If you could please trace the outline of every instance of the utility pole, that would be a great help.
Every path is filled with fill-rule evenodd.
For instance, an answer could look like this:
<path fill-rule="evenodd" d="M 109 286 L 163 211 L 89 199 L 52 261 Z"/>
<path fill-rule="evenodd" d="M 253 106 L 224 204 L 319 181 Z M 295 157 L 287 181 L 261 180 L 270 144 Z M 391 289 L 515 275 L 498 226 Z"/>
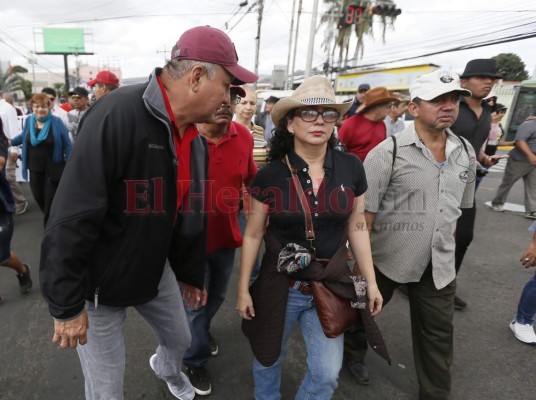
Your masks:
<path fill-rule="evenodd" d="M 314 0 L 313 9 L 311 20 L 310 29 L 309 41 L 307 57 L 305 73 L 305 78 L 309 77 L 311 74 L 314 45 L 314 41 L 316 33 L 316 24 L 318 8 L 318 0 Z"/>
<path fill-rule="evenodd" d="M 302 0 L 299 0 L 298 11 L 295 36 L 294 42 L 293 57 L 292 66 L 290 76 L 290 85 L 289 89 L 293 88 L 294 81 L 295 61 L 296 59 L 297 45 L 299 29 L 299 24 L 301 16 L 302 8 Z"/>
<path fill-rule="evenodd" d="M 285 85 L 284 89 L 288 90 L 289 88 L 289 73 L 291 56 L 292 42 L 292 36 L 294 24 L 294 17 L 296 4 L 296 0 L 293 1 L 292 14 L 291 23 L 289 35 L 289 39 L 288 52 L 286 67 L 285 76 Z"/>
<path fill-rule="evenodd" d="M 258 75 L 259 65 L 259 60 L 260 42 L 261 32 L 263 13 L 264 4 L 264 0 L 259 0 L 257 1 L 258 7 L 258 25 L 256 41 L 255 64 L 255 68 L 254 72 Z M 255 82 L 254 85 L 254 90 L 258 89 L 257 88 L 257 82 Z"/>

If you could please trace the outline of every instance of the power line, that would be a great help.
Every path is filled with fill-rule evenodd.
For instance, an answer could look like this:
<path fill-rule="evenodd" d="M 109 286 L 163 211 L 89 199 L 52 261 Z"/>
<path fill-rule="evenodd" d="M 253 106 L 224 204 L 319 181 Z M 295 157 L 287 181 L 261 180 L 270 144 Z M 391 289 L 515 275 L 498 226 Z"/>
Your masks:
<path fill-rule="evenodd" d="M 434 55 L 471 49 L 489 46 L 497 44 L 507 43 L 536 37 L 536 31 L 535 31 L 524 34 L 519 34 L 499 39 L 466 45 L 436 51 L 415 56 L 406 57 L 394 60 L 365 64 L 357 66 L 349 66 L 337 69 L 339 71 L 345 71 L 350 69 L 374 67 L 375 66 L 384 64 L 388 64 L 420 58 Z"/>

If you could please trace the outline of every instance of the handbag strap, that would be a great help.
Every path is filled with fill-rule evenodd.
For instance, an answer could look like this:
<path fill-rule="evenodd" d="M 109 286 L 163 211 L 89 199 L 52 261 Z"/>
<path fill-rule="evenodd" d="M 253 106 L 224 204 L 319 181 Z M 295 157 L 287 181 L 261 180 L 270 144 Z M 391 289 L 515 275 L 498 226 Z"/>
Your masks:
<path fill-rule="evenodd" d="M 311 210 L 306 196 L 303 190 L 301 183 L 297 174 L 297 169 L 293 166 L 291 164 L 288 158 L 288 155 L 285 155 L 285 161 L 291 173 L 292 180 L 298 196 L 301 205 L 304 212 L 305 220 L 305 234 L 306 238 L 310 243 L 310 247 L 314 254 L 315 250 L 314 244 L 315 236 L 314 228 L 311 215 Z"/>

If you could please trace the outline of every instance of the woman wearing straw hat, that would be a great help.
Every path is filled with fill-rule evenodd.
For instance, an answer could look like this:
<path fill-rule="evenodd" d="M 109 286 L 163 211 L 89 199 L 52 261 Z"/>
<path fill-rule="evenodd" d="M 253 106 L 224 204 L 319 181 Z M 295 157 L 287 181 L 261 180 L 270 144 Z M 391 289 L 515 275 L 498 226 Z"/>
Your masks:
<path fill-rule="evenodd" d="M 299 323 L 307 350 L 307 372 L 295 399 L 330 399 L 335 391 L 343 357 L 343 334 L 329 339 L 323 332 L 311 293 L 310 280 L 302 278 L 314 266 L 313 259 L 338 259 L 342 255 L 341 269 L 346 269 L 346 237 L 360 267 L 360 271 L 368 282 L 368 299 L 363 299 L 362 307 L 375 316 L 382 308 L 382 298 L 377 288 L 372 262 L 369 238 L 365 223 L 363 195 L 367 188 L 363 166 L 355 156 L 334 150 L 335 138 L 333 134 L 336 121 L 350 108 L 350 103 L 338 103 L 329 80 L 321 76 L 314 76 L 304 80 L 291 97 L 280 100 L 273 108 L 272 117 L 276 127 L 268 156 L 269 164 L 259 171 L 251 186 L 252 203 L 243 243 L 237 302 L 237 309 L 243 319 L 243 330 L 250 342 L 255 358 L 253 368 L 256 400 L 280 399 L 281 364 L 287 352 L 287 343 L 294 324 Z M 249 285 L 250 277 L 263 237 L 266 246 L 259 277 L 250 289 Z M 310 210 L 315 240 L 306 240 L 304 207 Z M 297 268 L 303 275 L 299 278 L 288 273 Z M 304 196 L 297 197 L 296 191 L 299 186 L 303 187 Z M 298 183 L 292 180 L 290 171 L 297 176 Z M 289 248 L 295 249 L 289 258 Z"/>

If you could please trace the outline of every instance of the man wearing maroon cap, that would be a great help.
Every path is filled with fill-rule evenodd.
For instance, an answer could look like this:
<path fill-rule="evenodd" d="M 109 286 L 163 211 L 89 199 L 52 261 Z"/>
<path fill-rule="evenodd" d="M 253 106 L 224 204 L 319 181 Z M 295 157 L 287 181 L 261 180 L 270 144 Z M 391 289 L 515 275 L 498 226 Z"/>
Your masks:
<path fill-rule="evenodd" d="M 217 355 L 218 349 L 216 342 L 209 332 L 211 321 L 224 301 L 234 262 L 236 248 L 242 245 L 238 216 L 243 186 L 248 187 L 258 170 L 253 157 L 254 140 L 248 129 L 240 123 L 232 121 L 235 107 L 241 97 L 245 97 L 246 93 L 240 86 L 231 86 L 231 102 L 224 102 L 216 114 L 215 122 L 210 124 L 198 124 L 199 133 L 206 138 L 209 151 L 209 165 L 208 169 L 209 183 L 207 209 L 208 223 L 207 261 L 205 275 L 205 288 L 202 300 L 206 299 L 206 304 L 194 309 L 187 306 L 186 310 L 192 335 L 192 344 L 183 357 L 188 377 L 198 395 L 209 395 L 211 391 L 211 383 L 205 367 L 212 355 Z"/>
<path fill-rule="evenodd" d="M 205 26 L 187 30 L 176 44 L 170 61 L 162 68 L 155 68 L 147 83 L 121 87 L 103 97 L 90 108 L 80 122 L 78 141 L 63 175 L 52 208 L 42 246 L 40 272 L 41 289 L 54 319 L 53 342 L 64 348 L 77 348 L 85 379 L 86 399 L 123 399 L 123 383 L 125 367 L 124 321 L 128 307 L 133 306 L 152 328 L 159 344 L 149 363 L 158 377 L 164 380 L 173 396 L 183 400 L 192 400 L 196 394 L 186 375 L 181 372 L 183 355 L 190 345 L 191 336 L 177 280 L 182 281 L 185 306 L 196 308 L 201 304 L 206 258 L 206 219 L 204 210 L 207 156 L 206 142 L 198 133 L 195 123 L 212 123 L 221 104 L 230 102 L 230 86 L 232 82 L 255 82 L 257 75 L 239 66 L 234 46 L 228 36 L 220 30 Z"/>
<path fill-rule="evenodd" d="M 115 74 L 110 71 L 104 70 L 99 72 L 98 72 L 95 78 L 87 83 L 88 86 L 93 88 L 93 93 L 96 99 L 97 100 L 106 94 L 118 88 L 119 86 L 119 80 Z"/>

